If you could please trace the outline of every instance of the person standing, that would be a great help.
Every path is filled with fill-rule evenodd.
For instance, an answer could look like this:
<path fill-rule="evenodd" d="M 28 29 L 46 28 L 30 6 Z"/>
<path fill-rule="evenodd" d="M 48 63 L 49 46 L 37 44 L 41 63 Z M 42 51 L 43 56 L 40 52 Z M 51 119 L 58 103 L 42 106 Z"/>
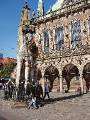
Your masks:
<path fill-rule="evenodd" d="M 8 100 L 9 96 L 9 91 L 8 86 L 5 82 L 4 87 L 4 92 L 5 98 L 4 96 L 5 100 Z"/>

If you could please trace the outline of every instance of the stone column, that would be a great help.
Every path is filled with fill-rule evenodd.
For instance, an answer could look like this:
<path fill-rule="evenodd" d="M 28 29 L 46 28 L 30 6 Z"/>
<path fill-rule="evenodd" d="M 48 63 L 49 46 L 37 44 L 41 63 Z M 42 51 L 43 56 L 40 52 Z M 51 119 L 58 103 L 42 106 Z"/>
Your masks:
<path fill-rule="evenodd" d="M 42 73 L 41 84 L 42 82 L 43 94 L 45 91 L 44 87 L 45 83 L 44 73 Z"/>
<path fill-rule="evenodd" d="M 17 64 L 16 77 L 16 98 L 18 98 L 18 95 L 19 85 L 21 77 L 21 74 L 22 62 L 24 60 L 19 57 L 21 56 L 17 56 Z"/>
<path fill-rule="evenodd" d="M 35 68 L 31 67 L 31 81 L 34 81 L 35 83 L 34 78 L 34 69 Z"/>
<path fill-rule="evenodd" d="M 61 60 L 61 65 L 59 70 L 60 78 L 59 76 L 60 84 L 60 92 L 62 95 L 63 90 L 63 86 L 62 73 L 62 62 Z"/>
<path fill-rule="evenodd" d="M 83 87 L 84 89 L 83 84 L 82 74 L 80 74 L 80 82 L 81 90 L 81 94 L 85 93 L 84 92 L 84 91 Z"/>
<path fill-rule="evenodd" d="M 80 79 L 79 77 L 80 81 L 81 93 L 82 95 L 84 93 L 84 89 L 82 76 L 82 69 L 81 64 L 79 70 L 80 75 Z"/>
<path fill-rule="evenodd" d="M 29 61 L 27 57 L 25 60 L 25 87 L 24 85 L 25 89 L 25 92 L 26 94 L 27 82 L 29 79 Z"/>
<path fill-rule="evenodd" d="M 16 78 L 16 87 L 18 88 L 19 87 L 19 83 L 21 78 L 20 77 L 21 72 L 22 62 L 18 56 L 17 61 L 17 65 Z"/>
<path fill-rule="evenodd" d="M 63 89 L 63 85 L 62 76 L 61 74 L 59 79 L 60 81 L 60 92 L 62 95 Z"/>

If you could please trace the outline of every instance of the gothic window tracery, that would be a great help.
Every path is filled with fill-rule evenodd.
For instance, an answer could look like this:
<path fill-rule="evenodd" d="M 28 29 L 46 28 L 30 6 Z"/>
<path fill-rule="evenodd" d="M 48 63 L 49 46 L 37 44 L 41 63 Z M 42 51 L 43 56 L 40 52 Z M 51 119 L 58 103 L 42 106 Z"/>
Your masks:
<path fill-rule="evenodd" d="M 90 35 L 90 16 L 88 21 L 89 31 L 89 37 Z"/>
<path fill-rule="evenodd" d="M 82 44 L 81 39 L 81 28 L 80 21 L 75 21 L 77 22 L 72 23 L 71 30 L 71 34 L 72 38 L 71 36 L 72 41 L 71 39 L 72 48 L 75 48 L 77 45 L 77 47 L 81 47 Z"/>
<path fill-rule="evenodd" d="M 56 46 L 56 50 L 61 50 L 59 49 L 63 48 L 64 42 L 64 30 L 63 26 L 60 27 L 55 29 L 55 38 Z"/>
<path fill-rule="evenodd" d="M 43 33 L 44 37 L 44 51 L 45 53 L 49 52 L 49 36 L 48 31 L 46 31 Z"/>

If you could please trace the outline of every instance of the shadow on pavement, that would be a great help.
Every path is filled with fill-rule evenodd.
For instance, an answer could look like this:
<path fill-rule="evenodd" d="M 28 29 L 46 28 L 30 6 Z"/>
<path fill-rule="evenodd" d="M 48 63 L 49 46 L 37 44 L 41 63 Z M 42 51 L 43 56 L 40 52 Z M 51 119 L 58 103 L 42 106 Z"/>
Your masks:
<path fill-rule="evenodd" d="M 79 94 L 75 94 L 77 95 L 72 95 L 60 97 L 54 98 L 46 99 L 42 102 L 42 106 L 44 106 L 46 104 L 52 104 L 58 101 L 65 100 L 69 100 L 79 97 L 83 96 Z"/>
<path fill-rule="evenodd" d="M 0 115 L 0 120 L 7 120 L 7 119 L 1 116 Z"/>

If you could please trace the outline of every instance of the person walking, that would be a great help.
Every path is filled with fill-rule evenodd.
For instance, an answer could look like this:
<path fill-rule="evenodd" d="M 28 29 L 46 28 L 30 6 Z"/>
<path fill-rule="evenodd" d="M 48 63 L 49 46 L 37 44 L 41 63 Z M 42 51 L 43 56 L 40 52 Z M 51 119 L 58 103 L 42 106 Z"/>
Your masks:
<path fill-rule="evenodd" d="M 48 99 L 50 99 L 49 92 L 49 85 L 46 81 L 44 91 L 44 96 L 43 98 L 44 100 L 47 95 Z"/>
<path fill-rule="evenodd" d="M 41 84 L 37 81 L 36 85 L 35 86 L 35 90 L 36 102 L 37 106 L 41 106 L 41 102 L 43 97 L 43 90 Z M 41 98 L 41 96 L 42 96 L 42 97 Z"/>

